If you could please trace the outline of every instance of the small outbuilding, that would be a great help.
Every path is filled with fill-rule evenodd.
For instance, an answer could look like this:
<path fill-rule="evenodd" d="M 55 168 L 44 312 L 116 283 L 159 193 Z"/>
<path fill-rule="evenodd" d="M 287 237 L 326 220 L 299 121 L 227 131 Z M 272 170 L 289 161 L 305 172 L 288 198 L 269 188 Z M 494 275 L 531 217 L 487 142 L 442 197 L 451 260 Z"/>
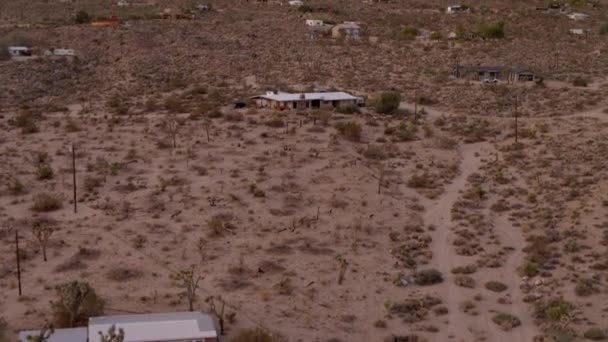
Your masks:
<path fill-rule="evenodd" d="M 364 99 L 345 92 L 320 92 L 298 93 L 275 92 L 271 91 L 265 94 L 252 97 L 259 108 L 269 108 L 278 110 L 293 109 L 305 109 L 334 108 L 348 106 L 362 106 L 364 103 Z"/>
<path fill-rule="evenodd" d="M 318 26 L 322 26 L 324 25 L 324 21 L 323 20 L 311 19 L 307 19 L 306 21 L 306 25 L 310 27 Z"/>
<path fill-rule="evenodd" d="M 361 26 L 355 22 L 349 21 L 336 25 L 332 28 L 332 38 L 341 38 L 343 37 L 347 39 L 359 40 L 361 36 Z"/>
<path fill-rule="evenodd" d="M 452 76 L 457 79 L 468 79 L 472 80 L 489 82 L 490 81 L 499 81 L 503 79 L 507 76 L 506 69 L 504 66 L 497 66 L 475 65 L 455 65 L 452 71 Z"/>
<path fill-rule="evenodd" d="M 291 0 L 287 3 L 291 6 L 299 7 L 304 5 L 304 2 L 300 0 Z"/>
<path fill-rule="evenodd" d="M 471 9 L 467 6 L 463 5 L 451 5 L 447 7 L 446 12 L 448 14 L 454 14 L 458 13 L 469 12 L 470 10 Z"/>
<path fill-rule="evenodd" d="M 72 49 L 56 48 L 50 48 L 52 49 L 45 50 L 44 55 L 47 56 L 68 57 L 74 57 L 76 52 Z"/>
<path fill-rule="evenodd" d="M 8 51 L 11 56 L 16 57 L 32 56 L 32 52 L 31 48 L 23 46 L 10 46 L 9 48 L 8 46 Z"/>
<path fill-rule="evenodd" d="M 509 74 L 509 81 L 514 82 L 534 82 L 538 80 L 536 73 L 531 70 L 526 68 L 516 67 L 512 68 Z"/>

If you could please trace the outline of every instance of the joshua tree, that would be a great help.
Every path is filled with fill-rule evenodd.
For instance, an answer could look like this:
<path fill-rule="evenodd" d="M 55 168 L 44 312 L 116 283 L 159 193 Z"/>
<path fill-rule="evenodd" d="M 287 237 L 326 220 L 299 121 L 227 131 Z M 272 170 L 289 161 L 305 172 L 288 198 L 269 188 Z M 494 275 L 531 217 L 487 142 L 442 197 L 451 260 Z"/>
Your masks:
<path fill-rule="evenodd" d="M 189 269 L 183 269 L 171 275 L 171 279 L 175 282 L 176 286 L 185 289 L 182 295 L 187 298 L 189 305 L 189 311 L 193 311 L 193 305 L 196 298 L 196 292 L 199 286 L 199 283 L 202 277 L 195 274 L 195 268 L 193 264 Z"/>
<path fill-rule="evenodd" d="M 348 263 L 345 258 L 340 255 L 339 254 L 336 258 L 337 262 L 338 260 L 339 267 L 339 271 L 338 284 L 342 284 L 348 264 Z"/>
<path fill-rule="evenodd" d="M 107 334 L 104 334 L 100 331 L 98 332 L 100 336 L 100 341 L 103 342 L 124 342 L 124 340 L 125 336 L 123 328 L 119 328 L 117 332 L 115 325 L 112 325 L 108 330 Z"/>
<path fill-rule="evenodd" d="M 94 289 L 90 287 L 88 283 L 76 281 L 73 281 L 68 283 L 62 284 L 56 287 L 58 297 L 58 301 L 52 302 L 56 323 L 62 327 L 73 327 L 80 323 L 84 323 L 92 316 L 101 314 L 103 311 L 103 303 L 96 295 Z"/>
<path fill-rule="evenodd" d="M 37 334 L 33 335 L 28 335 L 27 338 L 27 342 L 47 342 L 52 334 L 54 333 L 54 329 L 53 325 L 46 322 L 43 328 Z"/>
<path fill-rule="evenodd" d="M 209 303 L 211 313 L 215 315 L 217 318 L 219 322 L 220 328 L 220 335 L 223 335 L 224 333 L 225 319 L 224 321 L 225 314 L 224 316 L 225 310 L 225 302 L 220 296 L 216 297 L 221 304 L 221 306 L 218 311 L 218 308 L 214 300 L 214 296 L 209 296 L 206 301 Z"/>
<path fill-rule="evenodd" d="M 173 148 L 177 148 L 176 142 L 176 138 L 178 133 L 179 125 L 176 115 L 173 113 L 169 113 L 166 117 L 162 124 L 163 129 L 169 134 L 172 140 L 172 144 Z"/>
<path fill-rule="evenodd" d="M 47 220 L 37 220 L 32 227 L 32 231 L 43 253 L 43 259 L 46 263 L 47 259 L 47 255 L 46 251 L 50 237 L 54 233 L 54 229 Z"/>

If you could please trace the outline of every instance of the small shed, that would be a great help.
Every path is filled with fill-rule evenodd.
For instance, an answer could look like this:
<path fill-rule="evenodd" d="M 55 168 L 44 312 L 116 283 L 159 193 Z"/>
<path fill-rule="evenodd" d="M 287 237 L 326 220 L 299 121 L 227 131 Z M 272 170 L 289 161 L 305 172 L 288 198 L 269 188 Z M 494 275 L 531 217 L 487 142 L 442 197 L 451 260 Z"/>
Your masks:
<path fill-rule="evenodd" d="M 80 328 L 55 329 L 53 333 L 46 342 L 87 342 L 87 333 L 88 329 L 84 327 Z M 41 332 L 38 330 L 28 330 L 19 332 L 18 337 L 18 342 L 28 342 L 28 336 L 36 336 Z"/>
<path fill-rule="evenodd" d="M 70 57 L 76 56 L 75 55 L 75 51 L 72 49 L 56 48 L 52 48 L 47 50 L 43 53 L 47 56 Z"/>
<path fill-rule="evenodd" d="M 465 12 L 469 12 L 470 10 L 471 9 L 467 6 L 463 5 L 451 5 L 447 7 L 446 12 L 448 14 L 452 14 Z"/>
<path fill-rule="evenodd" d="M 510 72 L 509 76 L 509 80 L 513 82 L 532 82 L 537 81 L 537 76 L 534 71 L 531 70 L 527 68 L 519 67 L 514 67 Z"/>
<path fill-rule="evenodd" d="M 587 19 L 589 16 L 588 14 L 582 13 L 571 13 L 567 15 L 569 16 L 568 17 L 573 20 L 579 21 Z"/>
<path fill-rule="evenodd" d="M 350 21 L 351 22 L 345 22 L 341 24 L 335 25 L 332 29 L 332 38 L 341 38 L 343 37 L 348 39 L 359 40 L 361 36 L 361 29 L 360 25 L 354 22 Z"/>
<path fill-rule="evenodd" d="M 124 330 L 125 334 L 124 342 L 146 342 L 169 341 L 178 341 L 217 342 L 217 333 L 212 319 L 207 315 L 200 312 L 177 312 L 175 313 L 165 313 L 109 316 L 93 317 L 89 319 L 88 338 L 88 342 L 101 342 L 101 340 L 99 332 L 106 333 L 111 326 Z"/>
<path fill-rule="evenodd" d="M 502 66 L 472 65 L 460 65 L 456 64 L 452 71 L 452 76 L 457 79 L 468 79 L 480 81 L 490 81 L 501 80 L 508 76 L 505 72 L 506 67 Z"/>
<path fill-rule="evenodd" d="M 9 54 L 14 57 L 26 56 L 30 56 L 32 55 L 32 51 L 29 47 L 21 46 L 9 46 L 8 49 Z"/>
<path fill-rule="evenodd" d="M 303 1 L 299 0 L 291 0 L 287 3 L 291 6 L 293 6 L 297 7 L 302 6 L 304 5 Z"/>
<path fill-rule="evenodd" d="M 584 35 L 585 32 L 584 29 L 569 29 L 569 33 L 573 35 Z"/>
<path fill-rule="evenodd" d="M 324 24 L 323 20 L 313 19 L 307 19 L 306 21 L 306 25 L 309 26 L 323 26 Z"/>

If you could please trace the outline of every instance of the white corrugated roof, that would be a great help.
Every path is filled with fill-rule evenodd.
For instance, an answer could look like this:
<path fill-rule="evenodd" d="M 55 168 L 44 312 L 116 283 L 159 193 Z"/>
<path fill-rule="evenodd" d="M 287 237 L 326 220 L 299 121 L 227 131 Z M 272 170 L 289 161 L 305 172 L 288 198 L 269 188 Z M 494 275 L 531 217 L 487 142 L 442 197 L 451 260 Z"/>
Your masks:
<path fill-rule="evenodd" d="M 50 336 L 47 342 L 87 342 L 87 328 L 68 328 L 66 329 L 55 329 L 54 333 L 50 335 Z M 31 335 L 34 336 L 39 334 L 41 332 L 38 330 L 29 330 L 27 331 L 21 331 L 18 337 L 20 342 L 28 342 L 27 337 Z"/>
<path fill-rule="evenodd" d="M 90 318 L 89 323 L 88 342 L 101 342 L 99 332 L 106 333 L 113 324 L 118 329 L 122 328 L 125 333 L 125 337 L 124 342 L 148 342 L 170 340 L 191 340 L 205 338 L 211 338 L 218 337 L 212 320 L 208 315 L 198 312 L 179 312 L 175 313 L 144 314 L 134 315 L 123 315 L 96 317 Z"/>
<path fill-rule="evenodd" d="M 322 92 L 300 93 L 286 93 L 280 92 L 276 94 L 268 94 L 256 96 L 253 98 L 262 98 L 282 102 L 302 101 L 301 95 L 304 94 L 305 100 L 315 100 L 332 101 L 359 100 L 360 98 L 345 92 Z"/>

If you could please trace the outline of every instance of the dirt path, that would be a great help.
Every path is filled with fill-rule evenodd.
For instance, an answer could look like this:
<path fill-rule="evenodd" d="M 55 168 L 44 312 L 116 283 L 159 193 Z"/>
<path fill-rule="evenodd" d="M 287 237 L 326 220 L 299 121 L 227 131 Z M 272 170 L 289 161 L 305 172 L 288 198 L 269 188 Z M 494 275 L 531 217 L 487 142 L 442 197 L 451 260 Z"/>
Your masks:
<path fill-rule="evenodd" d="M 442 272 L 446 279 L 440 286 L 440 292 L 449 312 L 448 324 L 447 329 L 442 329 L 438 334 L 436 341 L 448 341 L 449 335 L 468 341 L 473 339 L 467 323 L 469 317 L 458 308 L 459 304 L 468 298 L 453 284 L 451 269 L 463 262 L 464 257 L 458 257 L 454 255 L 451 247 L 452 231 L 451 209 L 460 196 L 460 192 L 465 188 L 468 176 L 478 170 L 481 163 L 480 159 L 477 155 L 481 150 L 483 144 L 462 145 L 461 150 L 462 158 L 461 171 L 451 184 L 446 187 L 444 193 L 438 200 L 431 202 L 426 205 L 427 210 L 425 214 L 424 220 L 427 225 L 432 225 L 436 228 L 432 246 L 433 254 L 432 266 Z"/>

